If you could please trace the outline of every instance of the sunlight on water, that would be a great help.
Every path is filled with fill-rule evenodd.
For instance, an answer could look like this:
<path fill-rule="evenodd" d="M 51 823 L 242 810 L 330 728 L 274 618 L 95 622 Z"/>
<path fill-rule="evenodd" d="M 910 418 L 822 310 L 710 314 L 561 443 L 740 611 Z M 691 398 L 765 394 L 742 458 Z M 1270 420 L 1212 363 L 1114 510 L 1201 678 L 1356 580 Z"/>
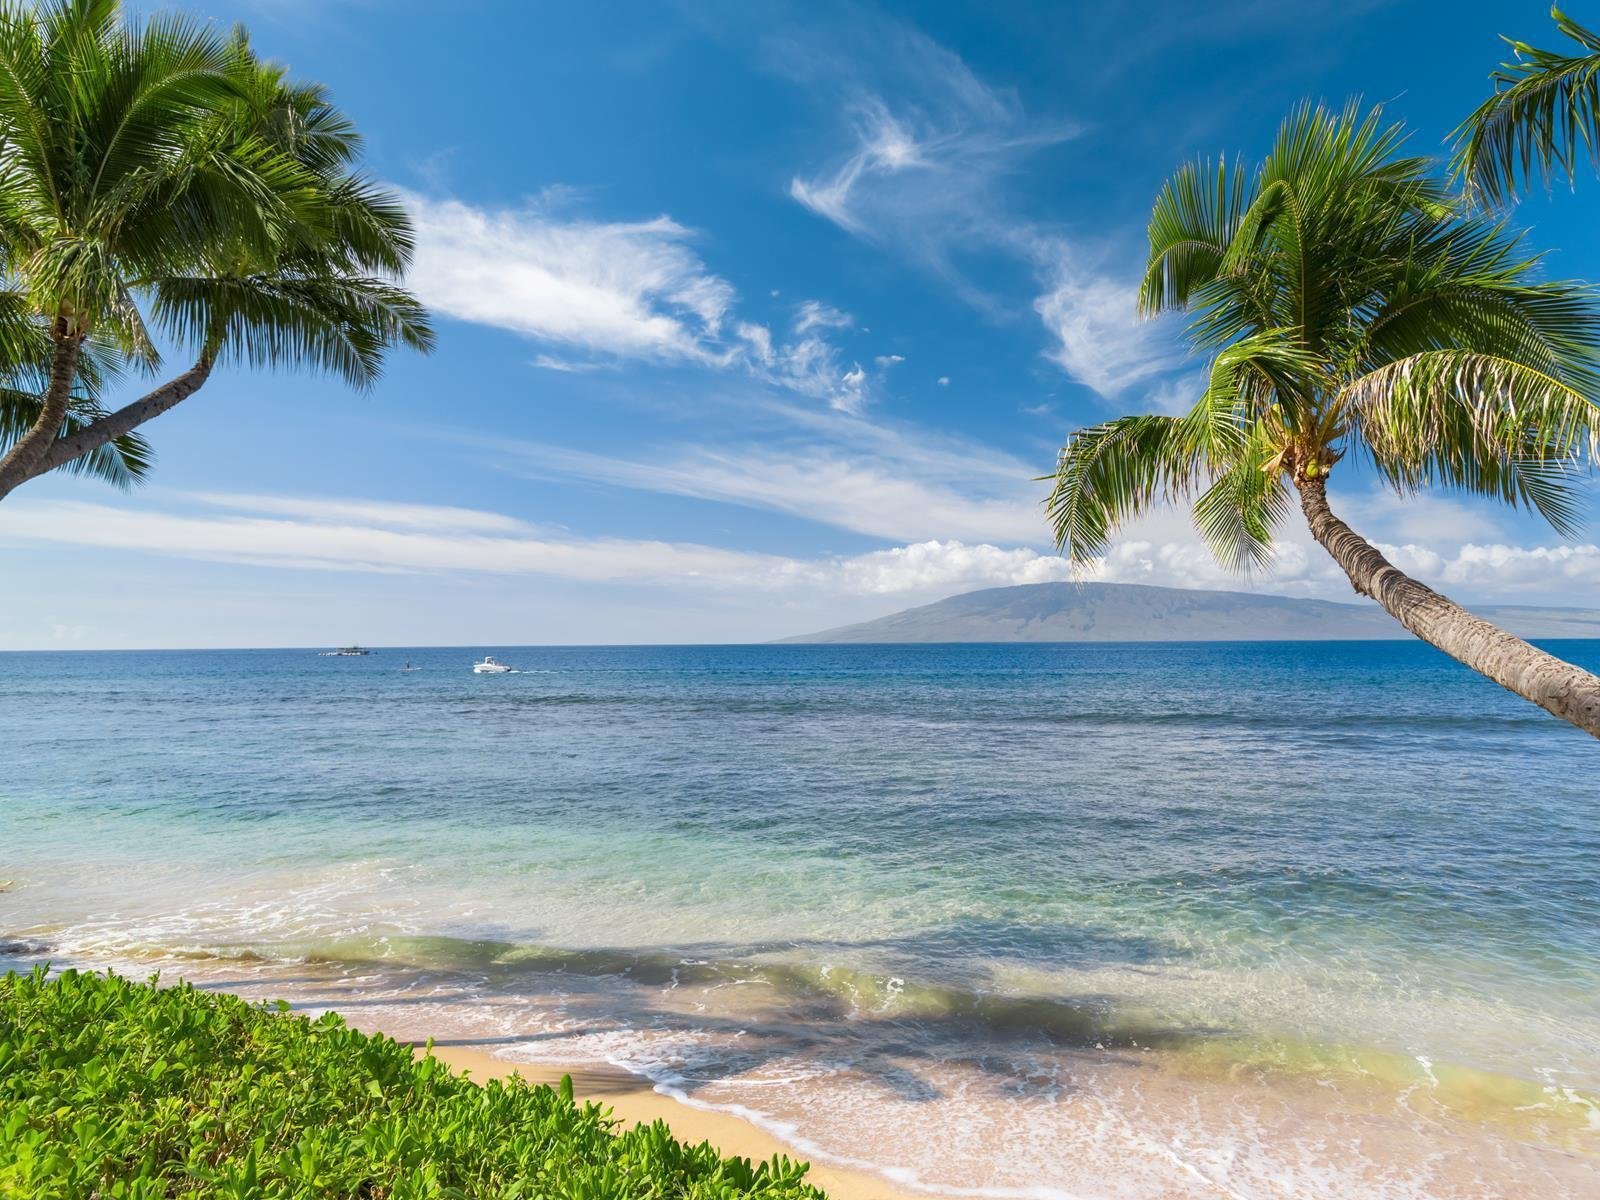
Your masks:
<path fill-rule="evenodd" d="M 469 652 L 410 650 L 337 661 L 299 652 L 0 655 L 0 737 L 14 752 L 0 795 L 5 958 L 150 968 L 322 1007 L 401 1034 L 503 1042 L 510 1056 L 627 1065 L 692 1102 L 744 1111 L 807 1151 L 944 1191 L 1023 1196 L 1576 1196 L 1592 1194 L 1600 1154 L 1600 816 L 1592 744 L 1417 645 L 703 648 L 518 651 L 519 676 L 471 676 Z M 1566 656 L 1600 666 L 1593 643 L 1566 645 Z"/>

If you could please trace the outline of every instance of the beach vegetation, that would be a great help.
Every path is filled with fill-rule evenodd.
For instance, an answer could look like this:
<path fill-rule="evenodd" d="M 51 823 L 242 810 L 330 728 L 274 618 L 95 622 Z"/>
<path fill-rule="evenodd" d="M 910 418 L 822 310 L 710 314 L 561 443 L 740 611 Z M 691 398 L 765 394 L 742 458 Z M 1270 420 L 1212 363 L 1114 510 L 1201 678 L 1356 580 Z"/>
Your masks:
<path fill-rule="evenodd" d="M 513 1079 L 475 1084 L 391 1037 L 357 1032 L 332 1012 L 313 1019 L 185 985 L 162 987 L 105 974 L 35 972 L 0 976 L 0 1196 L 44 1200 L 142 1200 L 187 1196 L 232 1200 L 445 1200 L 451 1198 L 570 1200 L 633 1197 L 655 1200 L 821 1200 L 805 1179 L 808 1167 L 779 1156 L 763 1164 L 721 1156 L 710 1144 L 682 1144 L 661 1121 L 625 1130 L 598 1104 L 575 1102 L 569 1078 L 558 1089 Z"/>

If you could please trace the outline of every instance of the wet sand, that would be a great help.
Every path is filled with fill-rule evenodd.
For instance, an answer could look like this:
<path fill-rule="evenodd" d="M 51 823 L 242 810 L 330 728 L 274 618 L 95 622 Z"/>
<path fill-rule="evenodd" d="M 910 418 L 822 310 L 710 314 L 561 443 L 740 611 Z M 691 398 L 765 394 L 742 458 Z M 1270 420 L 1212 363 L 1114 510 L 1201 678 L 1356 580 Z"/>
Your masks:
<path fill-rule="evenodd" d="M 611 1109 L 626 1127 L 664 1119 L 679 1140 L 694 1143 L 708 1141 L 724 1154 L 763 1162 L 778 1154 L 794 1159 L 803 1157 L 775 1137 L 732 1114 L 699 1108 L 658 1092 L 646 1078 L 615 1068 L 510 1062 L 481 1049 L 435 1046 L 430 1054 L 459 1073 L 479 1082 L 516 1075 L 532 1084 L 557 1085 L 563 1075 L 571 1075 L 576 1100 L 596 1102 Z M 813 1162 L 806 1178 L 836 1200 L 908 1200 L 928 1195 L 900 1188 L 872 1173 Z M 419 1045 L 419 1056 L 430 1052 Z"/>
<path fill-rule="evenodd" d="M 537 989 L 486 987 L 444 970 L 388 969 L 328 961 L 169 956 L 69 961 L 80 968 L 111 967 L 138 978 L 157 966 L 202 988 L 231 992 L 253 1002 L 284 998 L 302 1015 L 338 1012 L 352 1027 L 420 1048 L 431 1037 L 437 1059 L 479 1081 L 516 1074 L 537 1085 L 572 1075 L 577 1097 L 607 1106 L 624 1125 L 664 1120 L 675 1136 L 760 1162 L 777 1155 L 812 1162 L 811 1181 L 838 1200 L 891 1200 L 932 1195 L 1000 1200 L 1411 1200 L 1574 1200 L 1596 1196 L 1595 1107 L 1581 1095 L 1446 1064 L 1423 1063 L 1390 1078 L 1403 1059 L 1369 1053 L 1357 1072 L 1332 1059 L 1306 1066 L 1242 1057 L 1240 1047 L 1213 1043 L 1162 1048 L 1054 1047 L 1047 1072 L 1034 1041 L 1015 1057 L 965 1058 L 940 1041 L 917 1048 L 915 1021 L 888 1022 L 889 1032 L 746 975 L 733 986 L 621 985 L 615 977 L 554 972 Z M 636 1061 L 666 1068 L 663 1073 L 624 1070 Z"/>

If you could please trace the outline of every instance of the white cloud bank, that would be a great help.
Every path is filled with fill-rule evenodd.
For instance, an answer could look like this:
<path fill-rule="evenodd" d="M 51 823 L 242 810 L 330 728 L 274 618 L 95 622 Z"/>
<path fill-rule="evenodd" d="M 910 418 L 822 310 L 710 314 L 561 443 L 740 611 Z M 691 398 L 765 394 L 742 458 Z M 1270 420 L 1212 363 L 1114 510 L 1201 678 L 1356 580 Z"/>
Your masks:
<path fill-rule="evenodd" d="M 1382 546 L 1385 553 L 1398 567 L 1444 586 L 1489 587 L 1508 598 L 1519 598 L 1531 603 L 1551 603 L 1548 597 L 1562 596 L 1579 603 L 1594 604 L 1594 589 L 1600 586 L 1600 548 L 1593 544 L 1534 547 L 1468 543 L 1449 556 L 1420 545 Z"/>
<path fill-rule="evenodd" d="M 720 361 L 728 352 L 721 338 L 723 322 L 736 297 L 732 285 L 708 271 L 691 247 L 692 232 L 665 216 L 629 223 L 558 219 L 538 206 L 519 211 L 481 209 L 456 200 L 437 200 L 406 192 L 404 198 L 417 229 L 417 254 L 407 280 L 430 306 L 455 318 L 523 333 L 545 341 L 595 353 L 660 360 Z"/>
<path fill-rule="evenodd" d="M 891 597 L 907 605 L 978 587 L 1068 580 L 1077 576 L 1068 562 L 1035 549 L 936 537 L 860 554 L 804 558 L 661 540 L 565 537 L 505 515 L 475 510 L 363 500 L 196 493 L 159 508 L 116 506 L 70 501 L 17 501 L 0 510 L 0 545 L 54 544 L 273 568 L 342 572 L 527 576 L 587 583 L 665 586 L 703 594 Z M 1412 544 L 1380 547 L 1400 566 L 1468 598 L 1580 603 L 1600 584 L 1600 548 L 1592 544 L 1546 547 L 1468 543 L 1447 554 Z M 1224 572 L 1193 538 L 1173 537 L 1170 513 L 1152 518 L 1093 568 L 1082 578 L 1172 586 L 1244 589 L 1239 579 Z M 1317 547 L 1284 541 L 1273 576 L 1260 581 L 1266 591 L 1354 600 L 1347 584 Z"/>

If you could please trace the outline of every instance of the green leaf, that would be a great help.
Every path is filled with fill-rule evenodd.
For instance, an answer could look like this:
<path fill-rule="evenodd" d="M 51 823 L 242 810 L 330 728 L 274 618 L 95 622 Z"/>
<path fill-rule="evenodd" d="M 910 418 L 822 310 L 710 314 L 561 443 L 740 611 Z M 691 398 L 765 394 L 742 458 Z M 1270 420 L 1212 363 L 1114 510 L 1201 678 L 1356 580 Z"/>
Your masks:
<path fill-rule="evenodd" d="M 1451 199 L 1434 164 L 1405 154 L 1406 131 L 1376 108 L 1332 110 L 1307 104 L 1288 114 L 1267 157 L 1253 170 L 1238 159 L 1184 165 L 1157 194 L 1150 226 L 1150 254 L 1139 301 L 1145 312 L 1184 311 L 1192 347 L 1208 364 L 1205 387 L 1184 417 L 1133 414 L 1076 431 L 1061 452 L 1045 511 L 1060 549 L 1079 563 L 1104 554 L 1116 532 L 1160 503 L 1192 504 L 1196 526 L 1220 562 L 1235 571 L 1270 567 L 1273 532 L 1290 511 L 1290 487 L 1322 479 L 1342 461 L 1366 461 L 1402 496 L 1426 487 L 1470 492 L 1536 511 L 1566 536 L 1578 529 L 1581 474 L 1593 468 L 1600 445 L 1600 307 L 1589 285 L 1543 278 L 1541 264 L 1511 228 Z M 1592 53 L 1600 38 L 1566 22 L 1562 27 Z"/>
<path fill-rule="evenodd" d="M 1543 50 L 1506 38 L 1516 55 L 1491 76 L 1495 91 L 1456 129 L 1452 171 L 1473 199 L 1488 205 L 1505 204 L 1523 186 L 1537 178 L 1548 188 L 1556 176 L 1572 181 L 1582 158 L 1595 165 L 1600 148 L 1600 37 L 1557 9 L 1551 9 L 1559 32 L 1577 43 L 1578 54 Z"/>

